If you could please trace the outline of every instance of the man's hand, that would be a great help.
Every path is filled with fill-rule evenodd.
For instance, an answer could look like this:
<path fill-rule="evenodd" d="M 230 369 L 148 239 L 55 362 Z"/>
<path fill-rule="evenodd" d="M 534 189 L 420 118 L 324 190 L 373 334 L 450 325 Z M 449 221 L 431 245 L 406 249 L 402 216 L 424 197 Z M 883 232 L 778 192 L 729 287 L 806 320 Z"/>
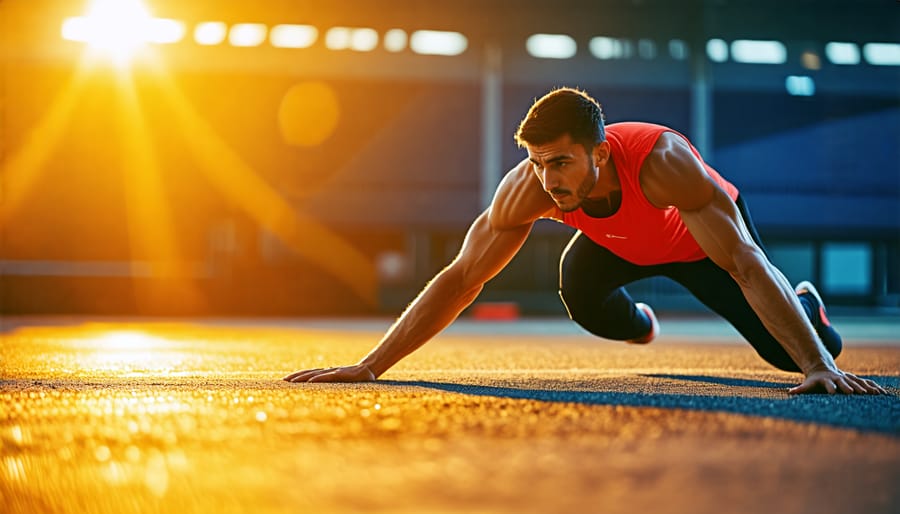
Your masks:
<path fill-rule="evenodd" d="M 350 366 L 327 368 L 322 368 L 298 371 L 283 378 L 283 380 L 290 382 L 364 382 L 377 380 L 374 374 L 364 363 Z"/>
<path fill-rule="evenodd" d="M 824 370 L 811 372 L 801 384 L 788 390 L 789 394 L 818 393 L 825 392 L 829 394 L 841 393 L 846 394 L 886 394 L 885 390 L 874 381 L 858 377 L 850 373 L 843 372 L 839 370 Z"/>

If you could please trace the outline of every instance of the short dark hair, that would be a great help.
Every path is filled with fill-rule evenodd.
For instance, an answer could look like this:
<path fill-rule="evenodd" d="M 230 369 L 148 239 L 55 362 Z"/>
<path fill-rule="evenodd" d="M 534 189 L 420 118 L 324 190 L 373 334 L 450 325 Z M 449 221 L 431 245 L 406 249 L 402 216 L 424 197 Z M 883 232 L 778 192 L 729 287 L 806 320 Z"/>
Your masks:
<path fill-rule="evenodd" d="M 565 87 L 553 90 L 536 101 L 521 122 L 515 135 L 516 142 L 521 148 L 527 144 L 539 145 L 551 142 L 568 133 L 573 141 L 585 147 L 589 154 L 595 145 L 605 140 L 604 118 L 601 105 L 585 92 L 574 88 Z"/>

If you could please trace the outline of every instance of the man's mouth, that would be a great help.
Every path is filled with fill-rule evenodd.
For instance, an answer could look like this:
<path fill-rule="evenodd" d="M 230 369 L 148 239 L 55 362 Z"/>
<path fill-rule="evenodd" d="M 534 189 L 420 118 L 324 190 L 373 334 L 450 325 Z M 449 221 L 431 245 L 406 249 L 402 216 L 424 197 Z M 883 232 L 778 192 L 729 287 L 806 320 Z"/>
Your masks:
<path fill-rule="evenodd" d="M 570 191 L 564 190 L 551 190 L 549 193 L 553 199 L 557 201 L 565 198 L 571 195 Z"/>

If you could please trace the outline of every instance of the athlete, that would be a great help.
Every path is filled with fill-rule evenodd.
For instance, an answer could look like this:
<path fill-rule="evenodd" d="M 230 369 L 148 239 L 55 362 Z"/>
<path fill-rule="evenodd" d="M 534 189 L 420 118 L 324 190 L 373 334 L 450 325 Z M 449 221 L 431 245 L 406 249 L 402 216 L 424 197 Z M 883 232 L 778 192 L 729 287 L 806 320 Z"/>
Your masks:
<path fill-rule="evenodd" d="M 292 382 L 339 382 L 372 381 L 445 328 L 478 296 L 484 284 L 502 270 L 522 246 L 536 220 L 547 217 L 579 229 L 561 255 L 559 293 L 571 319 L 596 336 L 638 344 L 650 343 L 659 332 L 656 316 L 648 305 L 634 302 L 622 286 L 648 276 L 666 276 L 685 286 L 692 294 L 731 323 L 767 362 L 782 370 L 802 372 L 806 377 L 790 393 L 884 394 L 878 383 L 840 370 L 834 360 L 843 348 L 841 338 L 829 323 L 821 297 L 810 282 L 802 282 L 794 289 L 768 260 L 739 191 L 703 161 L 699 153 L 684 136 L 664 126 L 642 123 L 618 123 L 605 126 L 600 105 L 584 92 L 569 87 L 554 90 L 535 102 L 518 128 L 516 139 L 529 155 L 504 176 L 489 207 L 471 225 L 458 256 L 427 285 L 368 355 L 356 365 L 299 371 L 284 378 Z"/>

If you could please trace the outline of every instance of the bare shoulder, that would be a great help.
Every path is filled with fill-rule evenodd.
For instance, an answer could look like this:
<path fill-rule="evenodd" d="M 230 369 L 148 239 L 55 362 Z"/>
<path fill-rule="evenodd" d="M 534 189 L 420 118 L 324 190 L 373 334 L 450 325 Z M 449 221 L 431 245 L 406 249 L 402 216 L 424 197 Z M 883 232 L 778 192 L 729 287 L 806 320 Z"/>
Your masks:
<path fill-rule="evenodd" d="M 539 181 L 532 171 L 530 162 L 525 159 L 509 171 L 502 180 L 498 187 L 490 208 L 490 223 L 493 228 L 501 230 L 509 229 L 532 223 L 539 218 L 549 215 L 553 210 L 554 204 L 549 196 L 542 188 Z"/>
<path fill-rule="evenodd" d="M 701 161 L 695 156 L 685 138 L 675 132 L 664 132 L 660 136 L 650 153 L 645 160 L 640 171 L 640 183 L 646 197 L 656 207 L 663 208 L 674 206 L 684 210 L 697 209 L 708 203 L 716 186 L 713 180 L 706 172 Z"/>

